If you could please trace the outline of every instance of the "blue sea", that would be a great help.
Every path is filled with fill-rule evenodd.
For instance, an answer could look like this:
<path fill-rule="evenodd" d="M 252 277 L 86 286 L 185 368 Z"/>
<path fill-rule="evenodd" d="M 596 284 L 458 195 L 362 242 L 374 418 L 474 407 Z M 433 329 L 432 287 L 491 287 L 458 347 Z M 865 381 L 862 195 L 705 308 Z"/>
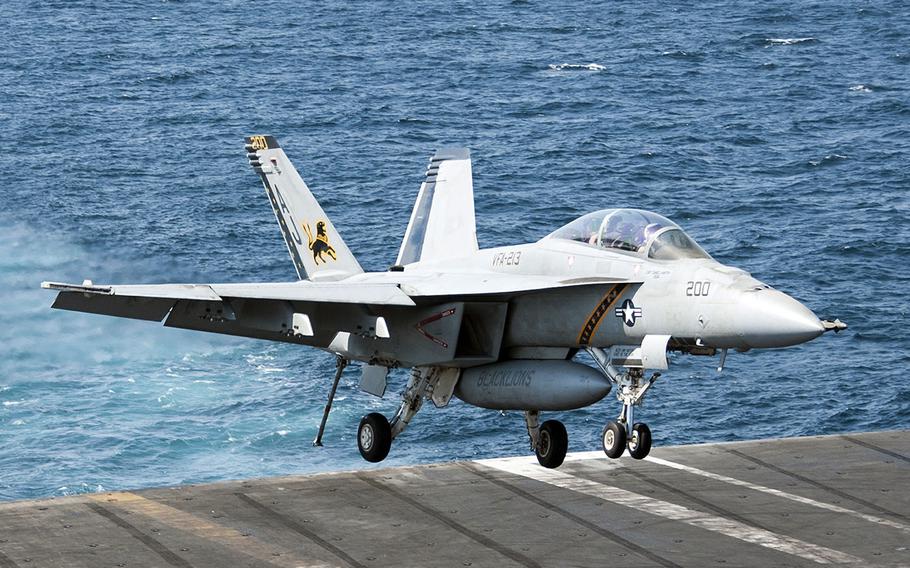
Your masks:
<path fill-rule="evenodd" d="M 157 324 L 50 310 L 53 294 L 39 289 L 41 280 L 112 283 L 288 281 L 295 273 L 259 180 L 247 165 L 242 138 L 257 133 L 275 134 L 366 269 L 384 270 L 393 263 L 429 156 L 440 146 L 464 145 L 473 151 L 478 238 L 483 247 L 534 241 L 583 213 L 616 205 L 652 209 L 677 221 L 715 257 L 797 297 L 822 317 L 841 317 L 851 329 L 792 349 L 731 354 L 721 375 L 715 359 L 678 356 L 639 412 L 659 445 L 910 428 L 910 12 L 904 2 L 700 2 L 683 8 L 664 3 L 427 2 L 353 3 L 27 0 L 0 4 L 6 48 L 0 67 L 0 193 L 0 500 L 369 467 L 356 451 L 355 428 L 363 413 L 394 413 L 407 372 L 396 371 L 385 400 L 358 391 L 356 365 L 345 372 L 322 449 L 311 446 L 333 372 L 332 356 L 295 346 L 165 329 Z M 456 401 L 444 410 L 426 406 L 394 445 L 386 466 L 528 453 L 522 415 L 476 409 Z M 598 449 L 601 426 L 619 411 L 613 396 L 586 410 L 550 414 L 568 424 L 571 451 Z"/>

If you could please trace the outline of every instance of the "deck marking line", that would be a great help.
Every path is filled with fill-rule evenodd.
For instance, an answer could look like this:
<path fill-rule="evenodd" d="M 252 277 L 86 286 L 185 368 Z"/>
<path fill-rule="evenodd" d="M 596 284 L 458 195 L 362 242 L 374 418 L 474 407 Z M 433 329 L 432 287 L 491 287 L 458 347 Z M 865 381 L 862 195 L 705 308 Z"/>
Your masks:
<path fill-rule="evenodd" d="M 338 565 L 317 563 L 299 558 L 296 552 L 268 544 L 252 536 L 244 536 L 241 532 L 229 527 L 208 521 L 195 515 L 156 501 L 150 500 L 133 493 L 125 492 L 121 493 L 90 495 L 91 500 L 115 505 L 117 508 L 146 517 L 202 539 L 206 541 L 216 543 L 265 563 L 284 568 L 334 568 Z M 275 553 L 282 555 L 276 557 Z"/>
<path fill-rule="evenodd" d="M 625 471 L 627 475 L 646 482 L 671 493 L 674 493 L 694 502 L 707 509 L 723 517 L 735 520 L 745 525 L 756 527 L 760 529 L 771 531 L 771 529 L 758 522 L 751 520 L 725 508 L 676 487 L 668 483 L 661 481 L 639 471 L 626 468 Z"/>
<path fill-rule="evenodd" d="M 842 435 L 841 438 L 857 445 L 863 446 L 873 450 L 910 463 L 910 458 L 902 454 L 886 449 L 874 444 L 846 435 Z"/>
<path fill-rule="evenodd" d="M 104 517 L 113 523 L 125 530 L 134 538 L 139 541 L 151 550 L 157 554 L 169 564 L 179 568 L 192 568 L 192 565 L 186 560 L 169 549 L 159 541 L 143 532 L 133 525 L 112 511 L 96 502 L 89 502 L 85 505 L 97 514 Z"/>
<path fill-rule="evenodd" d="M 243 493 L 235 493 L 235 495 L 240 500 L 249 505 L 271 518 L 278 521 L 295 532 L 303 536 L 348 564 L 357 568 L 366 568 L 366 567 L 341 549 L 322 538 L 314 532 L 304 527 L 302 523 L 258 501 Z"/>
<path fill-rule="evenodd" d="M 661 465 L 729 484 L 765 493 L 796 502 L 830 511 L 853 516 L 869 522 L 883 525 L 910 533 L 910 526 L 899 522 L 845 508 L 840 506 L 789 493 L 776 489 L 718 474 L 659 458 L 648 456 L 645 460 Z"/>
<path fill-rule="evenodd" d="M 506 547 L 481 534 L 474 531 L 464 526 L 435 509 L 420 502 L 396 488 L 381 482 L 361 472 L 357 472 L 356 477 L 376 488 L 391 494 L 398 499 L 407 503 L 413 507 L 436 519 L 448 527 L 492 550 L 524 566 L 531 568 L 542 568 L 540 564 L 527 556 Z"/>
<path fill-rule="evenodd" d="M 529 463 L 527 459 L 500 459 L 482 460 L 475 463 L 601 499 L 619 505 L 721 534 L 736 539 L 823 564 L 836 563 L 869 563 L 859 558 L 842 552 L 762 529 L 752 527 L 737 521 L 691 509 L 672 503 L 574 476 L 558 470 L 542 468 L 536 463 Z"/>
<path fill-rule="evenodd" d="M 895 512 L 876 504 L 854 496 L 810 478 L 797 473 L 792 472 L 784 468 L 764 461 L 758 458 L 733 449 L 724 448 L 724 450 L 743 459 L 785 475 L 804 482 L 831 493 L 860 504 L 884 514 L 901 519 L 907 519 L 904 515 Z"/>
<path fill-rule="evenodd" d="M 471 462 L 457 462 L 466 470 L 523 498 L 560 515 L 608 539 L 633 552 L 662 566 L 670 568 L 681 568 L 681 566 L 652 552 L 646 548 L 626 539 L 619 535 L 568 511 L 524 490 L 517 487 L 502 479 L 495 477 L 489 472 Z"/>

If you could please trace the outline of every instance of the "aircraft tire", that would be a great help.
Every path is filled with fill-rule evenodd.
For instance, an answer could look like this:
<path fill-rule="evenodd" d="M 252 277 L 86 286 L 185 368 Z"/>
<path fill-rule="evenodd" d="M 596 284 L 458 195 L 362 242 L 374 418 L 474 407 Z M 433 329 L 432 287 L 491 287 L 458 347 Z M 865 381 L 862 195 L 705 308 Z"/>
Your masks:
<path fill-rule="evenodd" d="M 644 423 L 637 423 L 633 425 L 632 436 L 627 442 L 630 455 L 635 459 L 643 459 L 650 453 L 652 438 L 649 427 Z"/>
<path fill-rule="evenodd" d="M 614 459 L 620 457 L 626 448 L 626 430 L 624 426 L 614 421 L 609 421 L 603 430 L 602 437 L 603 450 L 607 456 Z"/>
<path fill-rule="evenodd" d="M 554 420 L 547 420 L 540 427 L 538 442 L 536 450 L 536 455 L 540 465 L 546 468 L 556 468 L 562 465 L 568 449 L 568 438 L 566 428 L 560 421 Z"/>
<path fill-rule="evenodd" d="M 359 425 L 357 438 L 358 448 L 363 458 L 367 461 L 374 463 L 380 462 L 386 458 L 390 450 L 392 439 L 391 428 L 387 419 L 381 413 L 370 413 L 362 418 Z"/>

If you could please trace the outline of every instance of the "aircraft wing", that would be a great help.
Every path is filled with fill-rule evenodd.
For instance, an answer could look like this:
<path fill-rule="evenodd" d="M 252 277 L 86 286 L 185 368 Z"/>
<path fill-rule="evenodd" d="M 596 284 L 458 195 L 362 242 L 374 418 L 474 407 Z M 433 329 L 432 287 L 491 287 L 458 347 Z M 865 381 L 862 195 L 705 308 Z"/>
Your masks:
<path fill-rule="evenodd" d="M 560 312 L 569 301 L 588 309 L 604 301 L 605 294 L 620 293 L 635 282 L 608 278 L 568 278 L 487 273 L 448 274 L 392 272 L 371 281 L 216 284 L 114 285 L 43 283 L 42 287 L 58 292 L 53 308 L 161 322 L 170 327 L 307 345 L 343 355 L 352 360 L 385 362 L 388 366 L 445 364 L 463 366 L 497 360 L 507 315 L 513 308 L 532 306 L 545 317 Z"/>
<path fill-rule="evenodd" d="M 42 283 L 43 288 L 60 292 L 52 307 L 62 309 L 161 322 L 177 301 L 187 301 L 221 303 L 239 300 L 265 300 L 306 303 L 331 303 L 388 306 L 415 306 L 414 302 L 394 283 L 351 283 L 342 287 L 328 283 L 319 283 L 300 281 L 287 283 L 211 284 L 109 285 L 95 285 L 89 282 L 80 285 L 51 282 Z"/>
<path fill-rule="evenodd" d="M 635 282 L 613 278 L 570 278 L 539 276 L 520 276 L 487 273 L 483 274 L 440 274 L 397 282 L 360 282 L 339 284 L 304 281 L 276 283 L 180 284 L 96 285 L 88 281 L 82 284 L 43 282 L 41 287 L 59 292 L 52 308 L 155 321 L 161 321 L 177 301 L 189 301 L 221 303 L 239 300 L 266 300 L 296 303 L 313 303 L 410 307 L 441 297 L 452 299 L 469 298 L 481 300 L 485 297 L 501 299 L 531 292 L 571 287 L 603 285 Z"/>

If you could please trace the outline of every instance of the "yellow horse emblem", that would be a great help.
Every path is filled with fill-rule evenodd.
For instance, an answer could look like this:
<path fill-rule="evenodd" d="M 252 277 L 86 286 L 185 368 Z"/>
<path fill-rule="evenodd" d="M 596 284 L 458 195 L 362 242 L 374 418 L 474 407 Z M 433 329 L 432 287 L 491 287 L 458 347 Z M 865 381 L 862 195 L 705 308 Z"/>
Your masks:
<path fill-rule="evenodd" d="M 316 232 L 314 236 L 308 223 L 303 223 L 302 226 L 307 236 L 308 242 L 308 247 L 313 253 L 314 262 L 318 265 L 320 261 L 327 264 L 327 260 L 322 255 L 326 254 L 333 260 L 337 260 L 335 249 L 329 244 L 325 221 L 318 221 L 316 224 Z"/>

